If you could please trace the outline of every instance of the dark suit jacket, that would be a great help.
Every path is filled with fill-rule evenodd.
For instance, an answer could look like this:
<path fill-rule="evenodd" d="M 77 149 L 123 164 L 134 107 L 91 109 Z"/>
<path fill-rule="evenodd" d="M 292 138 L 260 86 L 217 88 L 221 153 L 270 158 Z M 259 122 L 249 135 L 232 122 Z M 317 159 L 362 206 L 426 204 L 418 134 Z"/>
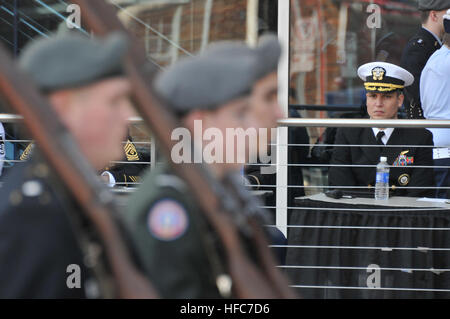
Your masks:
<path fill-rule="evenodd" d="M 417 32 L 408 42 L 405 48 L 404 48 L 401 60 L 401 66 L 413 74 L 415 79 L 412 85 L 404 89 L 405 93 L 405 102 L 404 104 L 409 118 L 423 118 L 423 113 L 421 108 L 420 95 L 420 88 L 419 86 L 421 74 L 428 60 L 433 53 L 441 47 L 441 46 L 435 37 L 428 31 L 421 27 Z"/>
<path fill-rule="evenodd" d="M 433 145 L 432 135 L 427 129 L 395 128 L 387 144 L 388 145 L 400 145 L 396 147 L 336 147 L 330 164 L 335 164 L 344 165 L 348 164 L 357 165 L 377 165 L 381 156 L 386 156 L 388 159 L 388 164 L 392 165 L 401 153 L 407 152 L 405 156 L 414 160 L 413 166 L 433 166 L 432 148 L 400 146 L 403 145 Z M 376 167 L 331 167 L 329 171 L 329 186 L 373 186 L 375 183 Z M 434 186 L 433 174 L 433 168 L 421 168 L 413 167 L 409 164 L 405 166 L 392 167 L 390 170 L 390 185 L 412 187 L 430 187 Z M 376 145 L 376 140 L 372 128 L 341 128 L 337 130 L 336 145 Z M 433 190 L 422 189 L 418 189 L 396 189 L 393 195 L 400 196 L 404 196 L 419 197 L 424 196 L 433 197 Z M 403 177 L 403 182 L 409 178 L 407 185 L 401 185 L 401 177 Z"/>

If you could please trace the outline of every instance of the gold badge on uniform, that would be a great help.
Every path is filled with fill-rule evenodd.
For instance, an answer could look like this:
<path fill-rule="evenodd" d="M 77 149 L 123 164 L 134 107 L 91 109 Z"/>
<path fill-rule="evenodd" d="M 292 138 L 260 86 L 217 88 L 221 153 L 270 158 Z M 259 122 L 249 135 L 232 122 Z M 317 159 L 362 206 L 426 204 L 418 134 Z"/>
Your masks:
<path fill-rule="evenodd" d="M 34 146 L 34 143 L 29 143 L 28 145 L 23 152 L 20 157 L 21 162 L 22 161 L 25 161 L 29 158 Z"/>
<path fill-rule="evenodd" d="M 409 184 L 410 180 L 410 175 L 408 174 L 401 174 L 403 175 L 399 176 L 398 181 L 401 186 L 407 186 Z"/>
<path fill-rule="evenodd" d="M 130 140 L 129 139 L 124 147 L 125 153 L 128 161 L 139 161 L 139 157 L 136 148 L 133 143 L 132 144 Z"/>
<path fill-rule="evenodd" d="M 384 68 L 380 67 L 377 67 L 372 70 L 372 74 L 373 80 L 378 81 L 382 81 L 384 77 L 385 73 L 386 75 L 386 71 Z"/>

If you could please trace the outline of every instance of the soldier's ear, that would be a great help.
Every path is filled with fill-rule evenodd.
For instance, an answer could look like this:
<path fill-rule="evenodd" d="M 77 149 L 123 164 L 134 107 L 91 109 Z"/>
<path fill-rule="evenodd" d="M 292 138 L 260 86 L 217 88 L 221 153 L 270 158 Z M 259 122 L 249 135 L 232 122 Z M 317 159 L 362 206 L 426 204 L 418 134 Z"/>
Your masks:
<path fill-rule="evenodd" d="M 430 12 L 430 16 L 428 17 L 430 17 L 432 21 L 437 22 L 439 21 L 439 14 L 438 16 L 439 11 L 437 11 L 431 10 Z"/>

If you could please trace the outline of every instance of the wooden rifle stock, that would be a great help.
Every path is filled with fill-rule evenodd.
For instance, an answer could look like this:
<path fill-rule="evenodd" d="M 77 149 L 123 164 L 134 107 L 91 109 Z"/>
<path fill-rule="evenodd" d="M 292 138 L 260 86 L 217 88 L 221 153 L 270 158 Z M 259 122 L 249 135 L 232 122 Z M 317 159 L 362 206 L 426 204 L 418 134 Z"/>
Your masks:
<path fill-rule="evenodd" d="M 186 182 L 203 211 L 207 219 L 218 234 L 224 246 L 228 269 L 233 280 L 233 288 L 236 296 L 240 298 L 296 298 L 295 294 L 289 288 L 286 280 L 275 266 L 275 262 L 267 246 L 267 242 L 261 234 L 261 227 L 255 223 L 250 223 L 253 233 L 258 239 L 253 242 L 262 258 L 263 265 L 260 269 L 253 263 L 243 249 L 235 222 L 231 218 L 235 212 L 225 209 L 228 203 L 224 202 L 224 197 L 234 202 L 234 207 L 243 208 L 235 196 L 230 194 L 217 180 L 213 178 L 205 166 L 197 164 L 175 164 L 170 160 L 171 166 L 175 173 Z M 81 8 L 83 19 L 94 32 L 101 35 L 105 35 L 113 31 L 120 31 L 129 34 L 132 44 L 126 64 L 126 71 L 132 82 L 136 106 L 143 119 L 150 125 L 153 133 L 160 142 L 161 149 L 169 160 L 171 156 L 171 151 L 176 142 L 170 138 L 173 130 L 181 126 L 167 109 L 161 105 L 152 92 L 151 81 L 143 70 L 146 60 L 144 47 L 130 34 L 126 31 L 118 19 L 114 8 L 104 1 L 72 0 L 73 3 L 78 4 Z"/>
<path fill-rule="evenodd" d="M 253 239 L 255 243 L 256 252 L 259 258 L 261 265 L 265 272 L 267 278 L 272 284 L 275 290 L 277 289 L 278 294 L 287 298 L 293 298 L 295 297 L 292 291 L 288 288 L 289 284 L 287 280 L 276 267 L 275 261 L 273 256 L 267 248 L 269 244 L 266 237 L 263 232 L 262 225 L 266 224 L 270 221 L 266 217 L 267 212 L 261 208 L 262 203 L 253 195 L 244 188 L 241 177 L 234 174 L 232 175 L 228 175 L 224 180 L 225 185 L 241 204 L 244 209 L 245 215 L 252 231 Z"/>
<path fill-rule="evenodd" d="M 107 188 L 102 184 L 93 168 L 81 154 L 77 145 L 71 135 L 58 119 L 57 115 L 46 99 L 40 94 L 35 86 L 27 76 L 23 75 L 7 52 L 0 45 L 0 90 L 16 112 L 23 115 L 26 126 L 39 146 L 41 151 L 48 162 L 66 186 L 69 192 L 79 204 L 87 218 L 99 235 L 109 263 L 116 296 L 122 298 L 153 298 L 157 296 L 154 290 L 145 277 L 138 272 L 132 261 L 127 247 L 113 218 L 118 215 L 113 196 Z"/>

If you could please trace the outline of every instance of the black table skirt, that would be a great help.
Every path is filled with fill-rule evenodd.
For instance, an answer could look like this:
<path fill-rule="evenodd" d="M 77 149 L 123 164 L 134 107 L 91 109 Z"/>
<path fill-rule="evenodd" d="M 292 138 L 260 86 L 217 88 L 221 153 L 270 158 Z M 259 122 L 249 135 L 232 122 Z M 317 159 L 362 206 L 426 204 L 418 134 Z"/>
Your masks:
<path fill-rule="evenodd" d="M 368 273 L 366 268 L 370 265 L 375 264 L 382 268 L 399 268 L 405 270 L 381 270 L 381 288 L 446 289 L 450 290 L 450 272 L 437 273 L 429 271 L 417 271 L 409 272 L 404 269 L 450 269 L 450 251 L 400 250 L 384 251 L 380 249 L 290 248 L 287 248 L 286 265 L 341 267 L 363 267 L 363 269 L 350 270 L 334 269 L 285 269 L 292 285 L 335 287 L 367 287 L 367 280 L 372 272 Z M 338 204 L 304 199 L 297 202 L 297 206 L 306 208 L 298 210 L 289 210 L 288 225 L 342 226 L 365 227 L 399 227 L 450 228 L 450 210 L 437 210 L 408 212 L 400 211 L 398 207 L 382 207 L 383 211 L 333 211 L 326 208 L 342 208 L 379 209 L 380 206 Z M 450 248 L 450 230 L 430 230 L 354 229 L 288 228 L 288 245 L 334 246 L 394 247 L 407 247 Z M 450 292 L 434 292 L 369 289 L 303 288 L 298 288 L 298 292 L 305 298 L 450 298 Z M 324 208 L 319 210 L 313 210 L 307 208 Z"/>

